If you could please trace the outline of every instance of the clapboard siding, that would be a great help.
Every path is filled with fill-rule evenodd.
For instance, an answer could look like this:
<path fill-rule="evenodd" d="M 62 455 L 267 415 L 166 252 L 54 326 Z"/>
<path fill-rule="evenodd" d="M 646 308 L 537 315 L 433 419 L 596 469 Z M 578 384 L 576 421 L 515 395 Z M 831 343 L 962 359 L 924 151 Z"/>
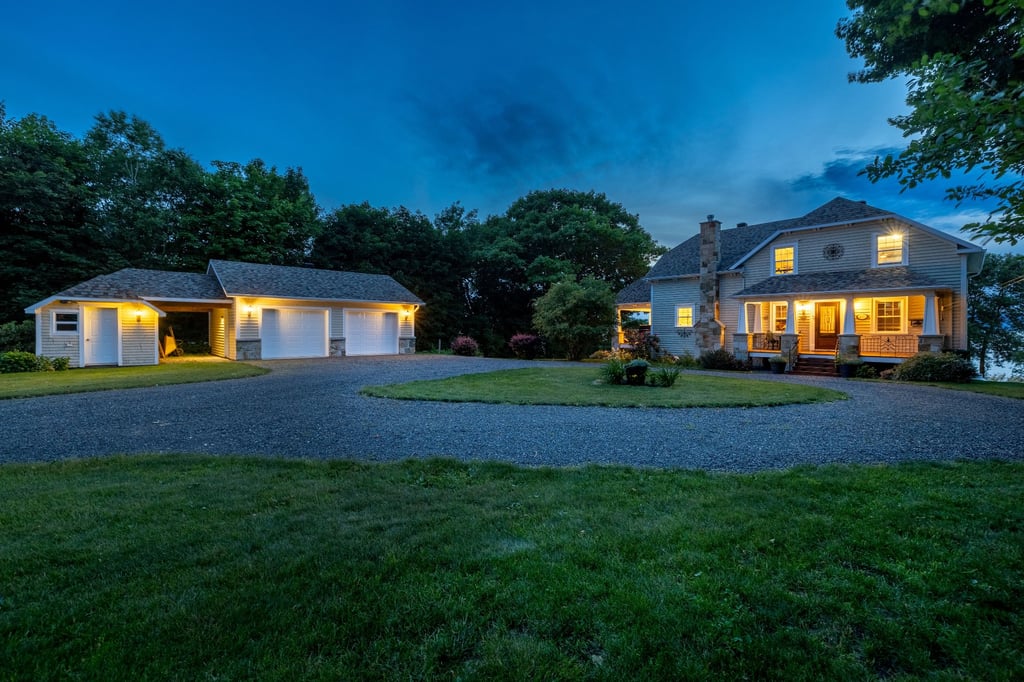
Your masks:
<path fill-rule="evenodd" d="M 652 288 L 651 315 L 652 333 L 659 337 L 662 349 L 674 355 L 692 354 L 697 355 L 695 335 L 684 329 L 675 328 L 677 306 L 690 305 L 694 307 L 695 322 L 697 321 L 699 298 L 699 278 L 685 278 L 687 279 L 668 280 L 655 282 Z"/>
<path fill-rule="evenodd" d="M 69 357 L 71 367 L 79 367 L 81 363 L 80 347 L 81 349 L 80 337 L 81 327 L 84 314 L 80 307 L 56 304 L 37 310 L 36 317 L 37 341 L 38 341 L 37 354 L 50 358 L 63 357 Z M 52 314 L 54 310 L 77 312 L 79 317 L 79 334 L 71 335 L 52 335 Z"/>
<path fill-rule="evenodd" d="M 214 309 L 210 315 L 210 330 L 209 334 L 211 353 L 216 356 L 222 357 L 226 356 L 225 348 L 227 332 L 227 311 L 223 309 Z"/>
<path fill-rule="evenodd" d="M 121 333 L 121 366 L 128 366 L 152 365 L 158 362 L 157 338 L 158 334 L 158 317 L 156 313 L 148 309 L 140 309 L 130 305 L 122 305 L 119 310 L 119 321 Z"/>

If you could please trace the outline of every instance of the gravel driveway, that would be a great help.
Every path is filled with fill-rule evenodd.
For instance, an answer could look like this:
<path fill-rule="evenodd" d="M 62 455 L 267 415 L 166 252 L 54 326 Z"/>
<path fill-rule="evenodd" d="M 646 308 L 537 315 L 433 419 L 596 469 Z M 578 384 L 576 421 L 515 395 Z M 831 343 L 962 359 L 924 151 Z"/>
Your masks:
<path fill-rule="evenodd" d="M 268 455 L 309 458 L 339 458 L 382 461 L 428 456 L 498 460 L 524 465 L 618 464 L 728 471 L 753 471 L 809 464 L 998 458 L 1024 460 L 1024 401 L 921 386 L 796 377 L 759 376 L 759 380 L 783 380 L 837 388 L 850 394 L 849 401 L 770 408 L 629 409 L 436 403 L 386 400 L 359 396 L 361 386 L 530 365 L 519 361 L 420 355 L 396 357 L 267 362 L 271 374 L 251 379 L 0 401 L 0 462 L 25 462 L 144 452 Z"/>

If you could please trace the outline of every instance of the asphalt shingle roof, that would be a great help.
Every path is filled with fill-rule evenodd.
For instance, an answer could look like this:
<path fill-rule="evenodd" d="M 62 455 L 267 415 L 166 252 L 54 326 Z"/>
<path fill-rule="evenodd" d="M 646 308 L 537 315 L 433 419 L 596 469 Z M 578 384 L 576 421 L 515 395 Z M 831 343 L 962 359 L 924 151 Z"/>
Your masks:
<path fill-rule="evenodd" d="M 286 266 L 268 265 L 218 260 L 210 260 L 209 272 L 215 275 L 228 295 L 384 302 L 424 304 L 420 299 L 388 275 L 370 274 Z"/>
<path fill-rule="evenodd" d="M 146 298 L 159 298 L 213 300 L 224 300 L 225 296 L 216 279 L 210 275 L 193 273 L 127 268 L 105 275 L 99 276 L 73 286 L 57 294 L 59 298 L 141 299 Z"/>
<path fill-rule="evenodd" d="M 736 297 L 788 295 L 795 294 L 832 293 L 896 289 L 942 288 L 929 277 L 915 272 L 906 267 L 894 267 L 849 271 L 823 272 L 769 277 L 735 294 Z"/>
<path fill-rule="evenodd" d="M 801 217 L 721 230 L 720 265 L 722 269 L 730 267 L 777 231 L 844 223 L 891 215 L 890 212 L 859 202 L 838 197 Z M 647 274 L 648 278 L 674 277 L 699 274 L 700 238 L 698 233 L 663 255 Z"/>
<path fill-rule="evenodd" d="M 616 304 L 645 303 L 650 303 L 650 284 L 646 279 L 642 278 L 632 282 L 619 292 L 616 298 Z"/>

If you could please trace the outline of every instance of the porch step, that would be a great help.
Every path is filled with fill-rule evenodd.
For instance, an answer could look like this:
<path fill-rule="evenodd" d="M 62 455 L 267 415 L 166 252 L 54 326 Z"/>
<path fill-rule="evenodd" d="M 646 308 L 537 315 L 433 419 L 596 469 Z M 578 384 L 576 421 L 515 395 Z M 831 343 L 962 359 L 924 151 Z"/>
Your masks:
<path fill-rule="evenodd" d="M 824 376 L 833 377 L 838 376 L 834 360 L 827 358 L 798 358 L 794 366 L 791 371 L 791 374 L 800 375 Z"/>

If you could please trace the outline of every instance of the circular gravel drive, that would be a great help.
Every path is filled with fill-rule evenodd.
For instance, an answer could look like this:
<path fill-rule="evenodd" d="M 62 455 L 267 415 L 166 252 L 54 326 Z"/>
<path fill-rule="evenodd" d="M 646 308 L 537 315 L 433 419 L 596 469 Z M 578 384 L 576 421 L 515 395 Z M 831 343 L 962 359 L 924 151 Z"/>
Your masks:
<path fill-rule="evenodd" d="M 444 456 L 467 460 L 496 460 L 528 466 L 610 464 L 730 471 L 756 471 L 805 464 L 897 462 L 907 460 L 1024 459 L 1024 401 L 922 386 L 754 374 L 757 379 L 802 382 L 843 390 L 851 399 L 830 403 L 764 408 L 631 409 L 440 403 L 378 399 L 359 395 L 360 387 L 537 364 L 510 360 L 420 355 L 415 356 L 267 362 L 271 374 L 250 379 L 0 401 L 0 462 L 29 462 L 125 453 L 203 453 L 385 461 L 417 457 Z"/>

